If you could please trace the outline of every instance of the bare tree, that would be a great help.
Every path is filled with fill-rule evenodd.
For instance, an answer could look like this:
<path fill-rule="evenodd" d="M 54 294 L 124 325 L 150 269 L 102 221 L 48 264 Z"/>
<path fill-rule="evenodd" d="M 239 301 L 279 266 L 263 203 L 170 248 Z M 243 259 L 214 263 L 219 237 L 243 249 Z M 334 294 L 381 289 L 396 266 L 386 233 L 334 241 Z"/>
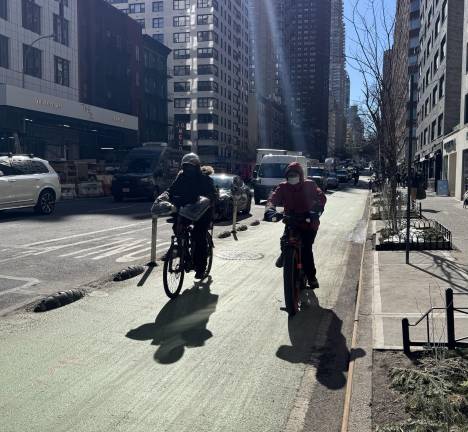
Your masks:
<path fill-rule="evenodd" d="M 351 17 L 347 17 L 348 26 L 351 30 L 350 38 L 354 40 L 356 47 L 356 52 L 348 56 L 349 65 L 360 73 L 363 82 L 362 95 L 363 93 L 362 110 L 365 117 L 364 123 L 368 129 L 368 135 L 374 136 L 378 144 L 378 169 L 388 187 L 388 218 L 391 230 L 395 232 L 399 230 L 398 199 L 397 180 L 398 164 L 401 159 L 405 149 L 406 127 L 406 115 L 408 95 L 408 66 L 405 58 L 399 58 L 394 47 L 394 43 L 404 45 L 408 32 L 394 16 L 389 16 L 383 0 L 356 0 L 353 9 Z M 397 0 L 398 8 L 404 8 L 407 2 L 409 11 L 409 0 Z M 405 11 L 397 9 L 401 14 Z"/>

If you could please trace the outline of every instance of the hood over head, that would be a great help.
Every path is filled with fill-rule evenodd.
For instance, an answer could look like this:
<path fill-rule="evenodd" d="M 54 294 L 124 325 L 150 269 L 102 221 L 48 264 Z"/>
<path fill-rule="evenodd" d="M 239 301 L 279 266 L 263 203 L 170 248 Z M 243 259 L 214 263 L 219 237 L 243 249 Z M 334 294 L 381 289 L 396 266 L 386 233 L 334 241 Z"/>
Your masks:
<path fill-rule="evenodd" d="M 292 162 L 287 168 L 285 173 L 285 177 L 287 178 L 289 173 L 294 172 L 300 175 L 300 181 L 303 182 L 304 180 L 304 172 L 302 167 L 300 163 L 298 162 Z"/>

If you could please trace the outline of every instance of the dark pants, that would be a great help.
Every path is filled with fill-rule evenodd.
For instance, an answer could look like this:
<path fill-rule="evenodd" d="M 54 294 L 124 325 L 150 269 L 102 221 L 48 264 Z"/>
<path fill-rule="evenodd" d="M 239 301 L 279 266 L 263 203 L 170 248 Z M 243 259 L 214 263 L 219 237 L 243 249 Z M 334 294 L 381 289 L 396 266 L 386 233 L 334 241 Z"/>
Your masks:
<path fill-rule="evenodd" d="M 207 234 L 210 228 L 212 221 L 212 213 L 209 211 L 202 216 L 200 220 L 199 220 L 193 224 L 192 236 L 193 246 L 193 256 L 195 271 L 198 272 L 203 272 L 206 270 L 208 254 Z M 190 221 L 186 219 L 183 219 L 182 223 L 190 224 Z M 174 227 L 174 233 L 175 231 L 175 225 Z"/>
<path fill-rule="evenodd" d="M 307 277 L 309 281 L 316 277 L 316 270 L 313 252 L 313 245 L 318 231 L 312 230 L 302 230 L 300 231 L 302 243 L 302 263 L 304 272 Z M 281 240 L 281 245 L 282 251 L 286 240 L 286 238 L 284 234 Z"/>

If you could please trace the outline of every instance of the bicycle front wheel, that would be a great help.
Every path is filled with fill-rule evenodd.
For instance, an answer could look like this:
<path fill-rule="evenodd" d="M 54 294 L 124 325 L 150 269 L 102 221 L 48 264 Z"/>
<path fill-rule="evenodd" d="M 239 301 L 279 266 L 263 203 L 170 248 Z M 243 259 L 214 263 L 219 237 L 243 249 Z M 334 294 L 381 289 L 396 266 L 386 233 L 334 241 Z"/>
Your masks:
<path fill-rule="evenodd" d="M 283 270 L 284 290 L 285 306 L 290 317 L 294 316 L 299 311 L 299 296 L 300 292 L 298 283 L 299 271 L 297 267 L 297 254 L 295 248 L 289 247 L 284 250 L 284 265 Z"/>
<path fill-rule="evenodd" d="M 163 285 L 167 296 L 172 299 L 176 298 L 179 294 L 182 288 L 185 274 L 184 269 L 184 257 L 181 248 L 175 245 L 171 245 L 167 254 L 167 257 L 164 263 L 163 274 Z"/>

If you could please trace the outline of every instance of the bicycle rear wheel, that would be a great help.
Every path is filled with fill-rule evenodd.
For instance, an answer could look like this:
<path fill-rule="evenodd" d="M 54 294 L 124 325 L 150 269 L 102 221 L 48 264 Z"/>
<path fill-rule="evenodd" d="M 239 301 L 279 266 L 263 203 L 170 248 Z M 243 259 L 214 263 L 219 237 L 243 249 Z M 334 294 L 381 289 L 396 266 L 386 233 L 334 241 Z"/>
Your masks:
<path fill-rule="evenodd" d="M 297 255 L 296 250 L 292 247 L 287 247 L 284 252 L 284 265 L 283 270 L 284 290 L 285 306 L 290 317 L 294 316 L 299 311 L 299 297 L 300 293 L 299 284 L 299 272 L 297 268 Z"/>
<path fill-rule="evenodd" d="M 184 268 L 184 255 L 182 250 L 179 246 L 172 244 L 167 254 L 167 257 L 164 263 L 163 274 L 163 283 L 166 294 L 170 299 L 176 298 L 179 294 L 183 285 L 185 273 Z"/>
<path fill-rule="evenodd" d="M 211 271 L 212 266 L 213 262 L 213 250 L 214 246 L 211 234 L 207 232 L 207 253 L 208 251 L 207 258 L 207 265 L 206 270 L 204 275 L 204 279 L 208 277 Z"/>

